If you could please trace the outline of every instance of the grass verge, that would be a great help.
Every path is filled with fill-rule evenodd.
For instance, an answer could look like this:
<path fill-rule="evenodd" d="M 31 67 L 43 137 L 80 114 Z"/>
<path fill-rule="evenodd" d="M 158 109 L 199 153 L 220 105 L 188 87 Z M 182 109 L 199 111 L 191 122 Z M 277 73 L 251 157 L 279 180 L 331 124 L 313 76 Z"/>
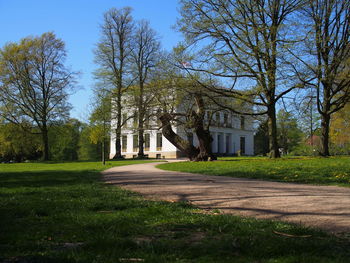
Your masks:
<path fill-rule="evenodd" d="M 205 213 L 184 203 L 173 203 L 148 201 L 134 193 L 103 184 L 99 171 L 112 166 L 136 163 L 136 161 L 120 161 L 111 163 L 104 167 L 98 163 L 28 164 L 0 164 L 0 262 L 102 262 L 272 262 L 348 262 L 350 254 L 350 242 L 346 239 L 330 235 L 320 231 L 286 223 L 252 219 L 214 213 Z"/>
<path fill-rule="evenodd" d="M 211 175 L 258 179 L 286 182 L 326 185 L 336 185 L 350 187 L 350 157 L 333 157 L 327 158 L 305 157 L 283 158 L 276 160 L 266 158 L 243 157 L 239 158 L 222 158 L 214 162 L 192 162 L 170 163 L 158 165 L 157 167 L 166 170 L 178 171 Z"/>

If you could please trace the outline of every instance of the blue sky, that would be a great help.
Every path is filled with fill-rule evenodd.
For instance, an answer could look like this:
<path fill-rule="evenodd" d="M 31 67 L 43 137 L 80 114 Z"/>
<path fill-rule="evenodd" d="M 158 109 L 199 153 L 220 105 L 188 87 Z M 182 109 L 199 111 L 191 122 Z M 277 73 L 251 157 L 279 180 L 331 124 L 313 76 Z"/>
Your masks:
<path fill-rule="evenodd" d="M 71 67 L 74 71 L 79 71 L 83 74 L 79 77 L 78 82 L 81 88 L 76 94 L 71 96 L 70 101 L 74 108 L 71 113 L 71 116 L 82 120 L 86 120 L 89 113 L 88 106 L 91 96 L 91 91 L 94 81 L 91 73 L 95 67 L 93 60 L 93 50 L 100 37 L 99 26 L 102 22 L 103 13 L 113 7 L 122 8 L 120 7 L 129 6 L 133 8 L 133 16 L 135 20 L 144 19 L 149 20 L 152 28 L 160 35 L 163 49 L 171 50 L 181 38 L 180 34 L 176 32 L 171 28 L 176 22 L 178 15 L 178 0 L 172 0 L 63 0 L 0 0 L 0 47 L 9 42 L 17 42 L 22 38 L 31 35 L 36 36 L 48 31 L 52 31 L 65 42 L 68 53 L 67 65 Z"/>

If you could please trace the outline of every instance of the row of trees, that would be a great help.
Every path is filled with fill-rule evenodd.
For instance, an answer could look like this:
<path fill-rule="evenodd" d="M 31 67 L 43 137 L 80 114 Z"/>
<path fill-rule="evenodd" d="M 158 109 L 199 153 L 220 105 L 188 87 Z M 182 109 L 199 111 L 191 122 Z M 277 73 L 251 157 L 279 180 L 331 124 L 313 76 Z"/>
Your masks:
<path fill-rule="evenodd" d="M 157 97 L 158 118 L 162 121 L 163 134 L 174 144 L 188 154 L 191 159 L 201 160 L 200 155 L 205 155 L 204 161 L 210 156 L 210 138 L 201 137 L 206 133 L 196 131 L 205 129 L 201 115 L 206 109 L 200 107 L 200 100 L 207 100 L 217 108 L 213 110 L 223 109 L 240 114 L 258 116 L 267 116 L 270 157 L 280 157 L 276 111 L 277 106 L 292 98 L 299 105 L 303 97 L 311 97 L 310 106 L 315 102 L 321 121 L 322 148 L 319 152 L 325 156 L 329 156 L 329 133 L 331 116 L 343 108 L 350 99 L 349 50 L 349 1 L 317 0 L 296 0 L 292 1 L 274 0 L 253 1 L 247 0 L 181 0 L 181 16 L 176 27 L 185 35 L 185 41 L 176 48 L 170 59 L 166 58 L 166 71 L 160 69 L 164 58 L 159 52 L 144 53 L 140 52 L 142 30 L 133 31 L 133 25 L 129 9 L 111 10 L 105 14 L 105 24 L 102 31 L 103 36 L 112 36 L 111 30 L 106 34 L 105 28 L 113 27 L 113 24 L 126 26 L 128 34 L 115 33 L 115 40 L 104 38 L 103 45 L 124 56 L 117 56 L 120 71 L 114 71 L 115 67 L 108 64 L 110 72 L 118 72 L 119 76 L 124 75 L 129 84 L 135 84 L 132 78 L 141 80 L 143 75 L 140 67 L 128 76 L 128 67 L 122 67 L 122 57 L 126 61 L 132 61 L 129 68 L 145 65 L 134 54 L 146 54 L 153 59 L 153 70 L 148 82 L 162 90 L 160 82 L 169 90 L 176 88 L 175 97 L 191 97 L 196 103 L 190 104 L 184 114 L 169 112 L 169 104 L 164 108 L 164 101 L 170 100 L 163 97 Z M 188 125 L 199 136 L 200 146 L 196 148 L 186 142 L 171 131 L 171 124 L 180 123 Z M 116 157 L 120 157 L 120 132 L 123 125 L 121 104 L 123 85 L 120 77 L 115 86 L 119 94 L 115 97 L 117 118 L 116 145 L 117 153 Z M 146 109 L 138 107 L 139 121 L 138 127 L 140 151 L 138 156 L 143 156 L 143 125 Z M 139 94 L 137 105 L 147 105 L 143 99 L 143 86 L 147 81 L 137 83 Z M 108 56 L 99 57 L 99 61 L 108 62 L 116 58 L 109 52 Z M 119 43 L 130 40 L 134 43 L 126 48 Z M 206 145 L 205 153 L 197 155 L 201 148 L 201 141 Z M 161 94 L 161 91 L 152 90 L 152 94 Z M 186 79 L 184 86 L 180 83 L 179 79 Z M 232 102 L 228 103 L 222 98 L 231 98 Z M 145 47 L 155 46 L 145 42 Z M 171 79 L 169 84 L 164 75 Z M 241 105 L 253 105 L 248 108 Z M 124 91 L 129 87 L 124 84 Z"/>
<path fill-rule="evenodd" d="M 329 131 L 331 115 L 342 109 L 349 100 L 350 92 L 349 49 L 350 31 L 350 2 L 345 0 L 287 0 L 181 0 L 181 18 L 178 22 L 178 27 L 187 39 L 180 50 L 184 59 L 190 62 L 186 70 L 191 73 L 195 72 L 204 74 L 208 78 L 221 80 L 224 86 L 232 87 L 224 90 L 214 85 L 203 85 L 206 89 L 223 96 L 245 101 L 255 106 L 255 113 L 241 112 L 241 114 L 266 115 L 268 119 L 269 146 L 271 157 L 279 157 L 279 148 L 277 135 L 276 112 L 276 105 L 298 90 L 297 101 L 301 101 L 301 96 L 306 94 L 305 90 L 311 90 L 311 96 L 316 98 L 317 110 L 321 117 L 322 141 L 321 155 L 329 156 Z M 240 110 L 236 108 L 230 109 L 235 112 Z M 213 99 L 214 103 L 219 104 Z"/>
<path fill-rule="evenodd" d="M 116 154 L 113 158 L 121 158 L 121 130 L 128 119 L 122 117 L 124 107 L 134 108 L 136 113 L 132 116 L 128 115 L 138 120 L 137 127 L 139 142 L 139 157 L 144 157 L 144 152 L 143 148 L 144 142 L 144 129 L 146 119 L 149 118 L 148 112 L 153 96 L 149 90 L 149 84 L 154 78 L 154 70 L 160 58 L 160 43 L 156 34 L 150 27 L 148 22 L 143 20 L 135 22 L 132 17 L 130 8 L 117 9 L 113 8 L 104 14 L 104 22 L 101 28 L 101 38 L 95 51 L 95 62 L 99 65 L 99 69 L 94 73 L 98 82 L 95 91 L 96 97 L 101 99 L 108 98 L 108 100 L 98 106 L 100 112 L 103 106 L 102 112 L 110 111 L 111 120 L 115 129 L 116 147 Z M 113 105 L 106 105 L 111 102 Z"/>
<path fill-rule="evenodd" d="M 282 109 L 280 109 L 277 114 L 278 142 L 281 154 L 298 155 L 318 155 L 322 148 L 321 134 L 321 123 L 320 118 L 313 116 L 313 122 L 310 124 L 310 116 L 303 116 L 302 113 L 294 115 L 293 114 Z M 332 155 L 350 155 L 350 107 L 350 102 L 343 109 L 333 114 L 330 127 L 330 141 L 329 148 Z M 255 137 L 255 154 L 260 155 L 265 155 L 269 152 L 268 141 L 267 121 L 262 121 L 257 129 Z M 312 125 L 312 130 L 309 129 Z"/>
<path fill-rule="evenodd" d="M 96 125 L 83 123 L 75 119 L 67 119 L 69 120 L 57 122 L 50 126 L 48 134 L 50 148 L 49 149 L 49 155 L 51 160 L 59 161 L 60 160 L 74 161 L 79 160 L 96 160 L 100 158 L 101 148 L 100 141 L 96 141 L 96 136 L 99 132 Z M 31 132 L 19 128 L 18 125 L 4 121 L 0 121 L 0 162 L 8 162 L 13 161 L 18 162 L 22 162 L 26 160 L 37 160 L 42 158 L 44 151 L 40 131 L 37 127 L 37 133 L 32 131 L 36 129 L 31 128 Z"/>
<path fill-rule="evenodd" d="M 279 132 L 289 128 L 277 124 L 276 107 L 284 105 L 290 108 L 293 103 L 306 112 L 314 112 L 313 103 L 321 119 L 322 155 L 329 155 L 330 120 L 333 115 L 342 110 L 350 99 L 349 43 L 350 3 L 345 0 L 258 0 L 180 0 L 180 17 L 176 26 L 184 35 L 185 41 L 177 46 L 170 55 L 161 51 L 158 37 L 147 21 L 133 21 L 130 8 L 111 9 L 104 14 L 100 39 L 95 50 L 95 61 L 99 68 L 94 73 L 96 79 L 94 107 L 90 120 L 92 142 L 100 143 L 104 154 L 109 135 L 116 138 L 116 158 L 121 158 L 121 131 L 130 117 L 138 121 L 134 129 L 138 132 L 139 157 L 144 157 L 144 131 L 148 120 L 154 117 L 158 119 L 165 137 L 194 160 L 206 160 L 215 158 L 211 152 L 210 119 L 206 123 L 204 116 L 208 111 L 213 115 L 216 111 L 225 110 L 233 113 L 254 116 L 266 123 L 270 156 L 275 158 L 280 156 L 280 144 L 286 144 L 279 137 Z M 6 44 L 0 51 L 0 112 L 3 125 L 14 124 L 19 132 L 40 133 L 44 160 L 49 160 L 50 148 L 49 129 L 68 120 L 70 106 L 67 102 L 68 95 L 74 91 L 76 74 L 64 65 L 66 54 L 63 42 L 52 33 L 46 33 L 39 37 L 28 37 L 17 43 Z M 195 147 L 188 141 L 174 133 L 171 126 L 181 124 L 187 132 L 194 132 L 199 140 L 199 146 Z M 133 109 L 134 113 L 123 116 L 126 109 Z M 314 131 L 312 114 L 310 136 Z M 174 110 L 180 105 L 184 105 L 181 112 Z M 286 117 L 291 110 L 282 114 Z"/>

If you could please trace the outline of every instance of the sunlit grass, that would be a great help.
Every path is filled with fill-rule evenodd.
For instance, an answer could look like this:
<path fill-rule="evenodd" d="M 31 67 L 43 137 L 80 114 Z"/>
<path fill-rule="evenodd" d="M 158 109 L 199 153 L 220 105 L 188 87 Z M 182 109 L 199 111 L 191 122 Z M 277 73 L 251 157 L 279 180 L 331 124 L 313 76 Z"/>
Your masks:
<path fill-rule="evenodd" d="M 328 158 L 306 157 L 293 157 L 283 158 L 275 160 L 263 157 L 226 157 L 213 162 L 189 162 L 162 164 L 157 166 L 162 169 L 187 172 L 223 176 L 260 179 L 286 182 L 307 183 L 313 184 L 330 185 L 350 186 L 350 157 L 332 157 Z"/>
<path fill-rule="evenodd" d="M 112 166 L 136 163 L 135 161 L 108 162 L 107 167 L 96 162 L 72 163 L 0 164 L 0 262 L 115 262 L 135 262 L 128 259 L 137 259 L 145 262 L 348 262 L 350 254 L 350 242 L 346 240 L 314 230 L 287 223 L 248 219 L 198 210 L 185 203 L 175 203 L 147 201 L 138 195 L 103 183 L 99 171 Z M 275 232 L 292 234 L 296 237 L 286 237 Z"/>

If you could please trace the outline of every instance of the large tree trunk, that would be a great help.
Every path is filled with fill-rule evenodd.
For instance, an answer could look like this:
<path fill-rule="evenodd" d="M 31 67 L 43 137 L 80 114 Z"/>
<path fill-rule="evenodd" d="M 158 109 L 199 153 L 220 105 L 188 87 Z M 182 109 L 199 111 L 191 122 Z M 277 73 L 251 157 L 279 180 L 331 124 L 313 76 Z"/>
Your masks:
<path fill-rule="evenodd" d="M 331 85 L 328 81 L 323 81 L 322 86 L 323 84 L 323 98 L 322 107 L 318 107 L 319 112 L 321 116 L 321 130 L 322 136 L 321 140 L 322 146 L 321 150 L 320 155 L 325 157 L 330 156 L 329 149 L 329 134 L 330 122 L 331 114 L 329 114 L 331 107 Z M 327 63 L 328 65 L 328 60 Z"/>
<path fill-rule="evenodd" d="M 117 127 L 116 132 L 116 139 L 115 146 L 116 152 L 113 158 L 114 159 L 120 159 L 122 158 L 121 147 L 121 131 L 120 127 Z"/>
<path fill-rule="evenodd" d="M 204 124 L 205 108 L 204 102 L 202 94 L 198 93 L 196 94 L 195 95 L 195 100 L 198 108 L 197 111 L 192 113 L 192 117 L 194 121 L 194 127 L 193 127 L 197 136 L 199 143 L 199 153 L 196 158 L 196 161 L 201 161 L 216 160 L 216 157 L 213 155 L 212 150 L 212 143 L 213 139 L 211 135 L 209 130 L 204 128 Z"/>
<path fill-rule="evenodd" d="M 143 120 L 141 120 L 141 115 L 139 120 L 138 137 L 138 143 L 139 147 L 138 156 L 139 158 L 143 158 L 145 157 L 144 150 L 144 135 Z"/>
<path fill-rule="evenodd" d="M 122 121 L 122 117 L 121 94 L 121 89 L 118 90 L 117 99 L 117 122 L 116 135 L 115 148 L 116 152 L 113 158 L 114 159 L 122 159 L 121 144 L 121 135 Z"/>
<path fill-rule="evenodd" d="M 205 108 L 204 101 L 201 93 L 195 94 L 195 99 L 197 106 L 197 110 L 192 112 L 190 117 L 192 122 L 191 128 L 193 128 L 196 135 L 197 135 L 199 146 L 194 148 L 193 144 L 188 141 L 183 139 L 173 131 L 170 122 L 172 118 L 171 114 L 167 113 L 162 114 L 159 119 L 162 123 L 162 132 L 165 137 L 175 146 L 182 152 L 192 161 L 201 161 L 216 160 L 216 158 L 212 152 L 212 142 L 213 140 L 209 130 L 204 128 L 204 124 Z"/>
<path fill-rule="evenodd" d="M 144 158 L 144 126 L 145 108 L 143 96 L 144 96 L 144 91 L 143 78 L 141 74 L 140 75 L 139 84 L 140 92 L 138 104 L 138 113 L 139 117 L 138 122 L 138 136 L 139 146 L 138 157 L 140 158 Z M 140 72 L 142 71 L 140 70 L 139 70 Z"/>
<path fill-rule="evenodd" d="M 280 156 L 279 148 L 278 143 L 277 133 L 276 114 L 275 106 L 273 105 L 271 105 L 268 109 L 268 128 L 269 142 L 270 158 L 279 158 Z"/>
<path fill-rule="evenodd" d="M 106 157 L 105 152 L 105 144 L 106 146 L 105 142 L 105 138 L 104 137 L 101 144 L 102 148 L 102 152 L 101 150 L 102 154 L 102 157 L 101 155 L 102 160 L 102 164 L 105 165 L 105 158 L 106 160 L 105 155 Z"/>
<path fill-rule="evenodd" d="M 212 152 L 212 148 L 211 146 L 213 139 L 208 130 L 206 130 L 202 127 L 196 127 L 196 134 L 198 138 L 199 144 L 199 153 L 195 159 L 195 161 L 201 161 L 216 160 L 216 158 Z"/>
<path fill-rule="evenodd" d="M 322 114 L 321 116 L 322 118 L 321 123 L 322 141 L 322 146 L 321 153 L 319 153 L 323 156 L 330 156 L 329 149 L 329 137 L 330 119 L 330 115 L 328 114 Z"/>
<path fill-rule="evenodd" d="M 49 159 L 49 145 L 48 134 L 48 130 L 45 122 L 41 130 L 42 136 L 43 145 L 44 149 L 44 154 L 43 159 L 44 161 L 48 161 Z"/>
<path fill-rule="evenodd" d="M 163 136 L 182 152 L 191 160 L 195 160 L 198 154 L 199 154 L 199 150 L 187 141 L 182 138 L 173 131 L 170 122 L 172 118 L 170 114 L 168 113 L 163 113 L 159 118 L 162 124 L 162 132 Z"/>

